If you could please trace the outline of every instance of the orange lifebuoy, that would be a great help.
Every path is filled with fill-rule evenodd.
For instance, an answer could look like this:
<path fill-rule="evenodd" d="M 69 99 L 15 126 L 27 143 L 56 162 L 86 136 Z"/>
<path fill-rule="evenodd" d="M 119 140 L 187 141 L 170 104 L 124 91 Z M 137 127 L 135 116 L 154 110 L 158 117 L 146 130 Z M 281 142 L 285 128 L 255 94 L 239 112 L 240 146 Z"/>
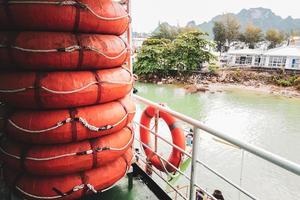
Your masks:
<path fill-rule="evenodd" d="M 150 106 L 151 107 L 146 108 L 141 117 L 140 136 L 141 141 L 149 147 L 147 147 L 143 145 L 144 150 L 148 160 L 154 166 L 159 170 L 162 171 L 168 170 L 168 172 L 173 172 L 177 170 L 169 164 L 167 163 L 163 163 L 164 161 L 160 159 L 157 155 L 153 153 L 153 150 L 149 148 L 151 140 L 150 133 L 149 129 L 151 120 L 155 115 L 156 114 L 156 110 L 155 108 Z M 179 127 L 178 122 L 175 118 L 167 113 L 162 111 L 158 111 L 159 117 L 163 119 L 167 124 L 168 125 L 172 135 L 172 140 L 173 144 L 177 146 L 183 150 L 185 150 L 185 139 L 184 134 L 181 128 Z M 171 154 L 168 159 L 168 162 L 178 168 L 182 160 L 182 152 L 177 149 L 173 146 Z"/>

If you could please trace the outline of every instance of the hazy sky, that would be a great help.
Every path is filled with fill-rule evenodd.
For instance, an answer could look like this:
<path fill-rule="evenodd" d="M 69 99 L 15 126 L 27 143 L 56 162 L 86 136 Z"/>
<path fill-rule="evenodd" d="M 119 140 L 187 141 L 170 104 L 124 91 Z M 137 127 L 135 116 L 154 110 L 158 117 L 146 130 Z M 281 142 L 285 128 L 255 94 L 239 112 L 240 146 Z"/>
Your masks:
<path fill-rule="evenodd" d="M 140 32 L 149 32 L 156 28 L 159 21 L 166 21 L 174 25 L 178 24 L 184 25 L 191 20 L 195 20 L 198 24 L 209 20 L 213 17 L 220 14 L 230 12 L 237 13 L 244 8 L 248 8 L 263 7 L 272 9 L 275 14 L 285 17 L 291 16 L 295 18 L 300 18 L 300 0 L 204 0 L 140 0 L 132 0 L 133 30 Z"/>

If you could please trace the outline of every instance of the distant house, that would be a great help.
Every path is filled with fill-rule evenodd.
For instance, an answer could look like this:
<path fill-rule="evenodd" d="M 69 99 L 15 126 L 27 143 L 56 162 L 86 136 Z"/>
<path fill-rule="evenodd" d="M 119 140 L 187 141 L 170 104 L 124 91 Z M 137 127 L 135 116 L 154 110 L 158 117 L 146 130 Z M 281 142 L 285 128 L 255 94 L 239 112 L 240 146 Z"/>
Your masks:
<path fill-rule="evenodd" d="M 244 49 L 229 51 L 227 57 L 228 55 L 228 65 L 231 66 L 259 67 L 266 68 L 280 68 L 296 70 L 300 70 L 300 37 L 296 37 L 291 39 L 289 45 L 287 46 L 277 48 L 268 50 L 254 49 Z"/>
<path fill-rule="evenodd" d="M 141 48 L 143 43 L 147 38 L 133 38 L 132 42 L 133 48 L 134 51 L 139 50 Z"/>

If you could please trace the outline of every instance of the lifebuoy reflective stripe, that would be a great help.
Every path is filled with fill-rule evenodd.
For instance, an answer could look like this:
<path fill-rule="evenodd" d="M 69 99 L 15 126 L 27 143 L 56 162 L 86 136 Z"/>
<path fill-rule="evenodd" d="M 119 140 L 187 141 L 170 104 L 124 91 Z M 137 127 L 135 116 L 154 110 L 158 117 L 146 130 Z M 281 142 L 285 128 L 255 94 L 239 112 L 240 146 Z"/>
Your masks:
<path fill-rule="evenodd" d="M 185 150 L 185 139 L 184 134 L 182 130 L 179 125 L 178 121 L 172 116 L 165 112 L 161 111 L 159 111 L 159 117 L 163 119 L 167 124 L 168 125 L 172 135 L 172 140 L 173 144 L 177 146 L 183 150 Z M 149 107 L 147 108 L 146 108 L 141 117 L 140 136 L 141 141 L 145 144 L 149 146 L 151 142 L 150 131 L 149 131 L 151 119 L 155 116 L 157 110 L 153 107 Z M 169 172 L 174 172 L 175 168 L 161 160 L 157 155 L 153 153 L 153 150 L 143 145 L 144 150 L 146 155 L 148 159 L 157 169 L 161 171 L 165 171 L 165 167 Z M 168 162 L 178 168 L 182 160 L 182 152 L 181 152 L 177 149 L 173 147 L 172 150 L 171 154 L 168 159 Z"/>

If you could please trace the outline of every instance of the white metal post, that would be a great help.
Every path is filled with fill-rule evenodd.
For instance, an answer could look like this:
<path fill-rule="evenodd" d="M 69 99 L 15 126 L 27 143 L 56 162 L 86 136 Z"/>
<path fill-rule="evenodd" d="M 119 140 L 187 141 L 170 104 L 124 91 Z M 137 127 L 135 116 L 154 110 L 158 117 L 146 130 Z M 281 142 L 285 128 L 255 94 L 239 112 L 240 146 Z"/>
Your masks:
<path fill-rule="evenodd" d="M 190 192 L 189 199 L 191 200 L 195 200 L 196 194 L 196 186 L 195 186 L 197 182 L 197 161 L 198 153 L 200 149 L 200 129 L 199 129 L 196 127 L 194 127 L 193 145 L 192 154 L 192 161 L 191 170 L 190 187 Z"/>

